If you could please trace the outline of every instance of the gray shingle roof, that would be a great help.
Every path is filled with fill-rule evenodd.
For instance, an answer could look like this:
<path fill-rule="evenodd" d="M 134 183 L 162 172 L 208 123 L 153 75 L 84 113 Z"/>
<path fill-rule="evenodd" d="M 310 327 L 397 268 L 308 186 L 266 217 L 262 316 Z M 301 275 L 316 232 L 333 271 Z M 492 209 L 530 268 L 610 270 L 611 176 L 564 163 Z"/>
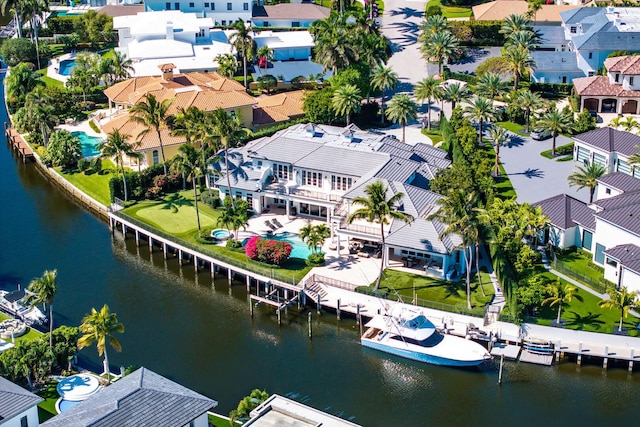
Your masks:
<path fill-rule="evenodd" d="M 635 178 L 632 176 L 622 172 L 615 172 L 606 175 L 599 179 L 598 178 L 598 182 L 603 184 L 608 187 L 610 187 L 623 192 L 628 191 L 632 191 L 640 189 L 640 179 Z"/>
<path fill-rule="evenodd" d="M 140 368 L 136 371 L 82 402 L 65 411 L 41 425 L 47 427 L 78 427 L 82 426 L 101 427 L 122 426 L 151 427 L 168 426 L 166 427 L 183 426 L 217 405 L 217 402 L 210 399 L 144 368 Z"/>
<path fill-rule="evenodd" d="M 7 420 L 13 418 L 31 408 L 35 406 L 43 400 L 42 398 L 28 391 L 8 380 L 0 376 L 0 426 Z"/>
<path fill-rule="evenodd" d="M 605 254 L 618 261 L 622 265 L 628 269 L 640 274 L 640 247 L 632 244 L 622 244 L 624 245 L 619 245 L 604 251 Z"/>
<path fill-rule="evenodd" d="M 596 218 L 606 221 L 620 228 L 636 235 L 640 236 L 640 190 L 636 190 L 623 193 L 614 197 L 609 198 L 596 201 L 595 204 L 603 210 L 596 214 Z"/>
<path fill-rule="evenodd" d="M 595 220 L 594 216 L 595 212 L 587 206 L 587 204 L 568 195 L 564 194 L 560 194 L 550 198 L 531 204 L 535 207 L 539 206 L 552 225 L 561 229 L 566 230 L 579 224 L 585 228 L 591 230 L 595 230 Z"/>
<path fill-rule="evenodd" d="M 603 13 L 604 8 L 590 7 L 583 7 L 560 12 L 560 14 L 563 22 L 567 24 L 577 24 L 592 16 Z"/>
<path fill-rule="evenodd" d="M 630 156 L 638 151 L 637 146 L 640 146 L 640 136 L 631 133 L 618 130 L 608 127 L 604 127 L 574 136 L 575 140 L 590 146 L 604 151 L 609 153 L 616 152 L 626 156 Z"/>
<path fill-rule="evenodd" d="M 323 145 L 295 162 L 294 166 L 302 168 L 353 176 L 360 176 L 372 169 L 379 168 L 388 161 L 389 156 L 382 153 L 377 153 L 332 146 L 330 145 Z"/>
<path fill-rule="evenodd" d="M 532 51 L 532 57 L 536 64 L 535 71 L 537 72 L 560 71 L 573 71 L 581 73 L 583 72 L 578 68 L 576 56 L 575 52 L 567 51 L 563 52 L 559 51 L 550 52 L 546 51 Z"/>

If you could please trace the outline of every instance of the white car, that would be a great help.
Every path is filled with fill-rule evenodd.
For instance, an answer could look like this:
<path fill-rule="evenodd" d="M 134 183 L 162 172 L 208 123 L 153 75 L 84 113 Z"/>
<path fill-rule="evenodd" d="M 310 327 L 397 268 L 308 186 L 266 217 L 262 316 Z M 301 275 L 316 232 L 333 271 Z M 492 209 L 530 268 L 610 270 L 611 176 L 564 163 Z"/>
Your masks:
<path fill-rule="evenodd" d="M 530 133 L 530 137 L 535 140 L 544 140 L 550 138 L 552 135 L 550 131 L 536 130 L 535 130 Z"/>

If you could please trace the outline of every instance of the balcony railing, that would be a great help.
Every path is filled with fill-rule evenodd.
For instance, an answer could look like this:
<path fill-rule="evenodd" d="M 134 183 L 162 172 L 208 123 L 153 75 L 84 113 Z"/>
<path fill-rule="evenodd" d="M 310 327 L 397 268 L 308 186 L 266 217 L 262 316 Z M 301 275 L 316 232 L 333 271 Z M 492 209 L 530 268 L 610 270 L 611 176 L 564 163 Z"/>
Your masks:
<path fill-rule="evenodd" d="M 338 229 L 345 230 L 365 234 L 377 236 L 381 236 L 380 228 L 376 227 L 362 225 L 356 224 L 347 224 L 343 222 Z"/>

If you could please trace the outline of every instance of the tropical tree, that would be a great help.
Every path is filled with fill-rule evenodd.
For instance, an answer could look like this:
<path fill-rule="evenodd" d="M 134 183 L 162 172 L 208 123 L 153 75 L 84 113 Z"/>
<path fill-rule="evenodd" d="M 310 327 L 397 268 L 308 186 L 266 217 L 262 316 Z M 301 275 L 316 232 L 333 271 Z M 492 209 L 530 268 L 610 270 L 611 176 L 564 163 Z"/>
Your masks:
<path fill-rule="evenodd" d="M 237 60 L 235 56 L 231 54 L 220 54 L 215 57 L 214 61 L 218 63 L 218 67 L 217 71 L 222 75 L 228 78 L 232 78 L 234 76 L 238 66 Z"/>
<path fill-rule="evenodd" d="M 597 181 L 606 174 L 606 168 L 599 164 L 593 162 L 583 167 L 578 167 L 572 174 L 568 176 L 569 186 L 577 186 L 579 190 L 586 187 L 589 189 L 590 197 L 590 203 L 593 203 L 594 194 L 598 183 Z"/>
<path fill-rule="evenodd" d="M 53 313 L 52 309 L 54 297 L 57 290 L 56 275 L 57 277 L 57 270 L 45 270 L 43 274 L 40 278 L 36 278 L 31 281 L 27 288 L 26 299 L 29 305 L 36 306 L 40 304 L 44 304 L 48 305 L 49 313 L 48 319 L 49 323 L 49 348 L 53 349 Z"/>
<path fill-rule="evenodd" d="M 503 80 L 501 76 L 495 73 L 488 72 L 478 77 L 477 83 L 475 89 L 477 94 L 488 98 L 493 100 L 499 96 L 507 90 L 507 83 Z"/>
<path fill-rule="evenodd" d="M 402 130 L 402 142 L 405 142 L 405 128 L 409 120 L 417 118 L 418 108 L 416 102 L 407 94 L 396 94 L 391 100 L 386 114 L 389 119 L 395 123 L 400 123 Z"/>
<path fill-rule="evenodd" d="M 555 156 L 556 152 L 556 137 L 560 134 L 569 132 L 572 125 L 572 117 L 556 109 L 551 109 L 536 121 L 536 127 L 541 131 L 545 132 L 550 132 L 552 136 L 552 155 Z"/>
<path fill-rule="evenodd" d="M 197 183 L 199 178 L 203 176 L 204 165 L 203 165 L 198 151 L 192 143 L 185 143 L 178 148 L 178 154 L 172 159 L 172 168 L 178 172 L 183 174 L 187 181 L 191 181 L 192 183 L 194 195 L 194 204 L 196 215 L 198 233 L 201 229 L 198 205 L 198 198 Z"/>
<path fill-rule="evenodd" d="M 442 95 L 442 89 L 440 85 L 440 81 L 435 79 L 433 76 L 430 76 L 417 83 L 414 89 L 414 94 L 416 98 L 419 102 L 423 102 L 426 100 L 428 103 L 428 121 L 427 125 L 429 130 L 431 129 L 431 118 L 432 100 L 438 100 Z"/>
<path fill-rule="evenodd" d="M 268 66 L 268 62 L 273 59 L 273 50 L 266 45 L 264 45 L 257 50 L 257 57 L 260 58 L 264 58 L 264 63 L 265 63 L 264 67 L 265 71 L 267 70 Z"/>
<path fill-rule="evenodd" d="M 123 53 L 113 50 L 108 57 L 107 55 L 101 59 L 99 68 L 101 68 L 103 72 L 101 73 L 104 78 L 106 83 L 108 86 L 120 81 L 130 78 L 135 71 L 132 60 Z"/>
<path fill-rule="evenodd" d="M 442 68 L 445 60 L 453 56 L 455 52 L 459 47 L 458 43 L 454 35 L 448 31 L 442 31 L 428 35 L 423 42 L 421 49 L 421 51 L 426 60 L 435 60 L 438 64 L 439 75 L 442 75 Z"/>
<path fill-rule="evenodd" d="M 329 228 L 325 224 L 313 225 L 309 221 L 309 223 L 300 229 L 299 234 L 300 239 L 307 243 L 307 245 L 313 253 L 317 253 L 331 233 Z"/>
<path fill-rule="evenodd" d="M 332 99 L 332 108 L 338 117 L 346 116 L 346 123 L 349 127 L 351 114 L 359 111 L 361 107 L 362 97 L 359 89 L 354 85 L 350 84 L 346 84 L 335 88 Z"/>
<path fill-rule="evenodd" d="M 131 120 L 147 127 L 138 133 L 137 138 L 139 142 L 148 133 L 153 130 L 156 134 L 159 143 L 162 161 L 165 175 L 167 174 L 167 166 L 161 134 L 161 130 L 167 126 L 169 115 L 168 111 L 173 99 L 167 99 L 160 101 L 152 94 L 149 93 L 144 95 L 143 99 L 133 106 L 129 111 Z"/>
<path fill-rule="evenodd" d="M 142 155 L 135 151 L 134 145 L 128 142 L 129 135 L 121 133 L 119 129 L 114 129 L 108 136 L 105 141 L 98 144 L 96 148 L 100 151 L 100 158 L 114 158 L 117 166 L 120 170 L 123 179 L 124 195 L 125 203 L 128 199 L 128 193 L 125 170 L 124 169 L 124 155 L 130 158 L 141 159 Z"/>
<path fill-rule="evenodd" d="M 527 11 L 525 15 L 528 19 L 532 19 L 535 21 L 537 13 L 537 12 L 541 10 L 543 5 L 545 4 L 545 0 L 530 0 L 532 1 L 528 1 L 528 7 Z"/>
<path fill-rule="evenodd" d="M 466 107 L 464 111 L 466 116 L 470 118 L 474 122 L 478 124 L 478 144 L 482 146 L 483 123 L 489 121 L 494 117 L 495 113 L 493 106 L 493 101 L 479 96 L 469 103 L 470 105 Z"/>
<path fill-rule="evenodd" d="M 518 91 L 519 83 L 523 75 L 527 73 L 536 66 L 535 61 L 533 60 L 529 50 L 525 47 L 521 46 L 512 46 L 505 48 L 503 55 L 508 71 L 514 75 L 514 83 L 513 90 Z"/>
<path fill-rule="evenodd" d="M 479 203 L 479 199 L 475 193 L 468 193 L 462 190 L 456 189 L 451 191 L 444 197 L 440 198 L 437 202 L 439 209 L 435 212 L 427 217 L 428 220 L 436 220 L 447 226 L 440 234 L 439 238 L 452 235 L 456 235 L 460 236 L 461 242 L 460 244 L 465 261 L 466 269 L 466 283 L 467 303 L 468 309 L 472 309 L 470 279 L 473 262 L 472 257 L 471 245 L 475 244 L 479 238 L 480 234 L 479 228 L 480 224 L 477 208 Z"/>
<path fill-rule="evenodd" d="M 530 129 L 530 124 L 531 112 L 543 107 L 544 105 L 544 101 L 539 93 L 534 93 L 527 89 L 522 90 L 518 91 L 515 100 L 518 108 L 525 111 L 526 128 L 526 132 L 529 133 Z"/>
<path fill-rule="evenodd" d="M 25 0 L 2 0 L 0 4 L 0 9 L 2 16 L 7 16 L 7 6 L 9 9 L 9 11 L 14 13 L 16 21 L 16 26 L 17 34 L 18 38 L 22 38 L 22 18 L 24 15 L 23 11 L 25 4 Z"/>
<path fill-rule="evenodd" d="M 253 52 L 254 52 L 255 43 L 251 34 L 250 26 L 247 26 L 241 18 L 232 25 L 234 32 L 229 38 L 229 42 L 233 48 L 240 54 L 243 62 L 244 84 L 245 88 L 247 88 L 247 61 L 254 56 Z"/>
<path fill-rule="evenodd" d="M 108 382 L 111 382 L 107 348 L 107 344 L 110 344 L 113 349 L 119 352 L 122 350 L 121 343 L 112 335 L 115 333 L 124 333 L 124 326 L 118 320 L 115 313 L 110 313 L 108 305 L 105 304 L 99 312 L 94 308 L 91 309 L 91 313 L 83 318 L 79 330 L 83 334 L 78 340 L 78 348 L 81 349 L 96 343 L 99 356 L 104 355 L 104 369 L 106 373 Z"/>
<path fill-rule="evenodd" d="M 25 110 L 26 118 L 31 122 L 25 127 L 31 130 L 40 130 L 42 137 L 42 143 L 46 146 L 48 142 L 48 136 L 59 122 L 59 118 L 55 114 L 54 100 L 49 94 L 44 86 L 39 85 L 26 95 L 25 100 L 25 106 L 20 110 Z"/>
<path fill-rule="evenodd" d="M 562 284 L 559 278 L 558 280 L 547 286 L 547 290 L 550 296 L 544 300 L 543 299 L 542 305 L 548 305 L 551 307 L 558 305 L 556 324 L 560 324 L 561 320 L 561 314 L 563 306 L 571 302 L 574 298 L 579 301 L 583 300 L 581 295 L 578 294 L 579 289 L 569 284 Z"/>
<path fill-rule="evenodd" d="M 28 93 L 38 86 L 44 86 L 44 82 L 41 80 L 39 75 L 32 71 L 28 64 L 23 63 L 11 68 L 10 72 L 6 79 L 6 84 L 7 96 L 9 104 L 17 108 L 22 106 Z"/>
<path fill-rule="evenodd" d="M 511 14 L 504 20 L 499 32 L 505 35 L 505 38 L 507 38 L 512 34 L 518 31 L 528 30 L 532 30 L 530 19 L 523 15 Z"/>
<path fill-rule="evenodd" d="M 456 83 L 447 85 L 441 92 L 442 99 L 451 103 L 452 110 L 454 110 L 457 104 L 464 101 L 468 100 L 471 96 L 467 86 L 459 83 Z"/>
<path fill-rule="evenodd" d="M 489 137 L 493 142 L 495 149 L 495 171 L 494 173 L 496 177 L 500 176 L 499 159 L 500 147 L 507 143 L 510 139 L 510 137 L 505 129 L 499 126 L 494 126 L 489 129 L 488 134 Z"/>
<path fill-rule="evenodd" d="M 71 169 L 76 166 L 78 161 L 82 156 L 82 147 L 79 139 L 66 130 L 57 130 L 50 137 L 43 159 L 44 162 L 53 166 L 60 166 L 64 169 Z"/>
<path fill-rule="evenodd" d="M 211 123 L 210 130 L 214 139 L 215 137 L 224 151 L 225 171 L 226 171 L 228 194 L 232 196 L 231 177 L 231 173 L 229 158 L 229 149 L 242 137 L 251 134 L 251 131 L 243 127 L 238 115 L 232 115 L 223 109 L 213 110 L 210 117 Z M 231 197 L 232 206 L 235 208 L 234 198 Z"/>
<path fill-rule="evenodd" d="M 600 307 L 609 309 L 620 310 L 621 314 L 618 330 L 620 332 L 622 331 L 623 323 L 623 319 L 627 317 L 630 309 L 638 308 L 638 291 L 629 292 L 627 288 L 623 286 L 618 289 L 613 288 L 608 291 L 609 299 L 603 299 L 598 304 Z"/>
<path fill-rule="evenodd" d="M 635 174 L 635 169 L 640 167 L 640 145 L 635 145 L 636 152 L 631 155 L 628 160 L 629 164 L 633 166 L 633 171 Z"/>
<path fill-rule="evenodd" d="M 399 81 L 397 73 L 390 67 L 386 67 L 382 65 L 379 65 L 371 70 L 370 80 L 371 86 L 373 89 L 381 91 L 381 123 L 384 123 L 385 94 L 386 90 L 391 90 L 395 89 Z"/>
<path fill-rule="evenodd" d="M 424 39 L 428 38 L 430 35 L 445 31 L 450 31 L 450 27 L 448 21 L 446 17 L 442 15 L 432 15 L 423 20 L 420 25 L 420 29 L 422 33 L 421 37 Z"/>
<path fill-rule="evenodd" d="M 382 252 L 379 276 L 378 276 L 374 290 L 375 292 L 379 288 L 386 261 L 387 251 L 385 241 L 385 233 L 384 226 L 390 223 L 389 220 L 396 220 L 401 221 L 407 224 L 411 224 L 414 219 L 411 215 L 398 210 L 397 206 L 404 197 L 403 192 L 397 192 L 387 199 L 388 188 L 381 180 L 376 180 L 365 187 L 364 191 L 366 196 L 359 196 L 354 198 L 351 203 L 358 208 L 348 216 L 347 223 L 351 224 L 357 219 L 364 219 L 371 223 L 376 222 L 380 224 L 380 231 L 382 247 Z"/>

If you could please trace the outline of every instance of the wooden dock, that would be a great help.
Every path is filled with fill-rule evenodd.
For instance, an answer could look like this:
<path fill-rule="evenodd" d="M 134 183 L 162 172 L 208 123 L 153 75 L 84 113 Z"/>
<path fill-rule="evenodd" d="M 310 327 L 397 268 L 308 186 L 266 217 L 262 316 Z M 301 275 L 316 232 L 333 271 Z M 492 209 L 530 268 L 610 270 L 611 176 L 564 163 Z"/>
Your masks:
<path fill-rule="evenodd" d="M 522 362 L 531 363 L 540 365 L 551 366 L 553 362 L 553 358 L 554 358 L 553 354 L 546 354 L 534 352 L 524 349 L 520 352 L 519 361 Z"/>
<path fill-rule="evenodd" d="M 500 357 L 504 356 L 505 359 L 510 360 L 517 360 L 520 354 L 521 347 L 517 345 L 509 344 L 498 342 L 496 342 L 493 346 L 490 352 L 492 356 Z"/>
<path fill-rule="evenodd" d="M 5 122 L 5 133 L 7 141 L 12 147 L 22 158 L 24 163 L 28 159 L 34 158 L 34 154 L 33 151 L 20 134 L 14 129 L 10 127 Z"/>

